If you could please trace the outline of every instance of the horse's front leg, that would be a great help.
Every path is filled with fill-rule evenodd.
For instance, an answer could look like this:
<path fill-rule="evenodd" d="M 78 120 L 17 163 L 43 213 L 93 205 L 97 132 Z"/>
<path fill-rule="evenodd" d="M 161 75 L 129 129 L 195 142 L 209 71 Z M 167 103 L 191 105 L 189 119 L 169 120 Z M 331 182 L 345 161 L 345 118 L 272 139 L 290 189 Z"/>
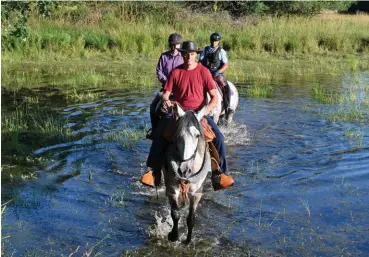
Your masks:
<path fill-rule="evenodd" d="M 195 221 L 195 215 L 198 204 L 201 199 L 202 195 L 202 193 L 196 193 L 195 195 L 190 197 L 189 216 L 188 214 L 187 221 L 187 225 L 188 229 L 187 238 L 185 242 L 187 244 L 191 242 L 192 237 L 192 233 Z"/>
<path fill-rule="evenodd" d="M 234 112 L 229 112 L 226 119 L 226 124 L 227 126 L 231 124 L 233 120 Z"/>
<path fill-rule="evenodd" d="M 179 209 L 177 200 L 178 198 L 178 196 L 174 194 L 173 194 L 169 196 L 168 196 L 170 207 L 171 205 L 171 215 L 173 222 L 173 226 L 172 230 L 168 235 L 168 239 L 173 242 L 178 240 L 179 236 L 178 229 L 178 224 L 180 217 Z"/>

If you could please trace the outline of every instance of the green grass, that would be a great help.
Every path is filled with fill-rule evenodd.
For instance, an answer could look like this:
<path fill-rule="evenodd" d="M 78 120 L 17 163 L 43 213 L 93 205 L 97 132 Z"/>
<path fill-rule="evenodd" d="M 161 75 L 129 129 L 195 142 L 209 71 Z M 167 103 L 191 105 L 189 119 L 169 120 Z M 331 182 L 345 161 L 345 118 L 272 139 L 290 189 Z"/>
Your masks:
<path fill-rule="evenodd" d="M 62 82 L 68 85 L 74 86 L 76 87 L 81 86 L 94 87 L 103 85 L 105 81 L 105 77 L 102 75 L 94 71 L 89 71 L 78 74 L 77 74 L 69 78 Z"/>
<path fill-rule="evenodd" d="M 249 97 L 256 98 L 267 98 L 272 97 L 273 93 L 273 89 L 272 86 L 268 85 L 253 85 L 246 89 L 246 92 Z"/>
<path fill-rule="evenodd" d="M 131 128 L 123 128 L 117 131 L 111 131 L 106 134 L 103 135 L 103 139 L 108 142 L 119 142 L 123 147 L 128 148 L 132 148 L 138 140 L 143 139 L 146 133 L 145 130 L 139 130 Z"/>
<path fill-rule="evenodd" d="M 339 102 L 341 96 L 337 93 L 330 92 L 327 90 L 323 88 L 323 86 L 316 82 L 313 87 L 312 90 L 312 98 L 316 100 L 317 102 L 325 104 L 334 104 L 338 102 Z"/>
<path fill-rule="evenodd" d="M 344 108 L 342 107 L 338 110 L 330 113 L 329 112 L 328 117 L 331 122 L 342 121 L 352 122 L 369 123 L 369 117 L 368 113 L 365 113 L 363 109 L 355 106 L 349 106 L 348 108 Z"/>
<path fill-rule="evenodd" d="M 24 109 L 18 109 L 6 115 L 2 115 L 2 133 L 8 133 L 15 134 L 13 133 L 31 132 L 35 132 L 43 134 L 60 136 L 63 138 L 68 138 L 72 135 L 70 129 L 66 127 L 66 121 L 62 121 L 57 119 L 51 115 L 41 115 L 36 112 L 32 113 L 28 112 Z"/>
<path fill-rule="evenodd" d="M 349 140 L 355 143 L 360 148 L 362 148 L 363 140 L 363 135 L 362 131 L 353 129 L 349 128 L 351 129 L 346 130 L 343 135 Z"/>
<path fill-rule="evenodd" d="M 369 15 L 345 15 L 331 14 L 319 15 L 310 18 L 304 17 L 244 17 L 237 19 L 231 18 L 228 13 L 194 13 L 169 2 L 156 4 L 163 10 L 173 10 L 164 12 L 159 11 L 157 15 L 148 15 L 144 17 L 138 10 L 133 14 L 129 8 L 122 8 L 122 3 L 100 3 L 92 7 L 78 7 L 72 10 L 68 3 L 61 4 L 56 12 L 49 18 L 41 17 L 37 11 L 31 10 L 28 24 L 30 32 L 30 38 L 25 42 L 20 42 L 15 49 L 2 51 L 2 62 L 7 64 L 18 63 L 31 60 L 39 63 L 57 61 L 96 59 L 121 60 L 122 64 L 130 61 L 131 57 L 144 59 L 157 58 L 161 52 L 167 49 L 167 36 L 177 30 L 186 40 L 196 40 L 200 48 L 208 44 L 210 32 L 219 31 L 222 35 L 222 44 L 230 48 L 229 56 L 232 61 L 254 59 L 259 57 L 268 59 L 272 57 L 297 59 L 309 56 L 319 59 L 323 57 L 341 57 L 348 60 L 351 69 L 355 70 L 367 65 L 361 58 L 369 55 Z"/>
<path fill-rule="evenodd" d="M 105 93 L 92 92 L 88 90 L 86 91 L 88 92 L 81 91 L 79 92 L 78 93 L 76 88 L 73 88 L 72 92 L 68 92 L 66 95 L 66 97 L 68 101 L 77 102 L 88 102 L 101 98 L 104 94 Z"/>

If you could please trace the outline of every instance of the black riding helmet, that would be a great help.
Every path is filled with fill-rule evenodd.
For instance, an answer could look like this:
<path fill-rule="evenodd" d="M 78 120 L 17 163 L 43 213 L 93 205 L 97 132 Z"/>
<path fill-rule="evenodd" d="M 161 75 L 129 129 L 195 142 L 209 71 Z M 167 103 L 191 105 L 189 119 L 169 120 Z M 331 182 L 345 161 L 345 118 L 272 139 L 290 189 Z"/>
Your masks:
<path fill-rule="evenodd" d="M 220 33 L 216 32 L 214 33 L 212 33 L 210 37 L 210 42 L 219 41 L 221 40 L 221 36 Z"/>
<path fill-rule="evenodd" d="M 183 40 L 182 41 L 182 36 L 178 33 L 174 33 L 170 35 L 168 39 L 168 43 L 171 45 L 173 45 L 182 44 Z"/>

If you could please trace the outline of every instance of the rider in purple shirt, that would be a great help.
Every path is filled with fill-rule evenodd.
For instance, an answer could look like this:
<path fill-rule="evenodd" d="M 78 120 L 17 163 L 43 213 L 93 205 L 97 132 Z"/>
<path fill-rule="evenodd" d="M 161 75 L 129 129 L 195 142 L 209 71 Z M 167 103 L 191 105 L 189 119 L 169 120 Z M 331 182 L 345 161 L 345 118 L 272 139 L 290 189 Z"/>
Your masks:
<path fill-rule="evenodd" d="M 157 65 L 156 72 L 158 78 L 162 85 L 162 90 L 165 84 L 169 77 L 169 75 L 173 69 L 184 63 L 183 58 L 180 52 L 176 49 L 181 47 L 183 41 L 181 35 L 177 33 L 174 33 L 169 36 L 168 41 L 170 48 L 170 50 L 161 54 Z M 150 116 L 152 128 L 145 137 L 152 139 L 152 133 L 155 129 L 159 120 L 155 113 L 156 106 L 157 106 L 161 98 L 160 94 L 157 94 L 150 106 Z"/>
<path fill-rule="evenodd" d="M 156 70 L 156 73 L 159 80 L 162 84 L 162 86 L 164 86 L 169 77 L 170 72 L 175 68 L 182 64 L 183 64 L 183 58 L 180 52 L 175 48 L 174 51 L 172 50 L 162 53 L 159 59 Z"/>

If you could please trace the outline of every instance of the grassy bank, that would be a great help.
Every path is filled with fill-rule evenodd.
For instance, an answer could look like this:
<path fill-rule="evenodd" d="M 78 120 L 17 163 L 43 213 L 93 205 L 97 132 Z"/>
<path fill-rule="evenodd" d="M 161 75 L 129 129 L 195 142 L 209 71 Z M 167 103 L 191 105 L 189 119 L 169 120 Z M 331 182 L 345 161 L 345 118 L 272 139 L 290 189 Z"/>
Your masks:
<path fill-rule="evenodd" d="M 208 38 L 211 32 L 218 31 L 223 35 L 222 45 L 230 49 L 228 53 L 232 67 L 226 72 L 229 79 L 237 83 L 258 79 L 266 80 L 277 79 L 287 70 L 293 74 L 305 76 L 320 73 L 336 75 L 349 70 L 368 69 L 369 45 L 369 15 L 350 15 L 326 14 L 313 17 L 258 17 L 250 16 L 234 19 L 226 12 L 199 14 L 171 3 L 158 3 L 158 14 L 141 17 L 138 11 L 134 12 L 122 3 L 113 2 L 108 4 L 97 3 L 89 8 L 85 5 L 61 4 L 52 16 L 46 18 L 31 8 L 28 20 L 29 37 L 24 41 L 12 41 L 9 37 L 7 43 L 3 43 L 2 64 L 2 72 L 3 84 L 8 87 L 28 87 L 45 83 L 55 86 L 71 85 L 78 88 L 84 85 L 103 86 L 120 86 L 125 85 L 143 87 L 151 86 L 156 83 L 155 70 L 157 59 L 161 52 L 167 49 L 167 36 L 177 30 L 186 39 L 195 40 L 201 48 L 208 44 Z"/>
<path fill-rule="evenodd" d="M 103 52 L 105 56 L 112 58 L 122 58 L 130 54 L 137 56 L 145 56 L 156 58 L 160 52 L 167 48 L 167 36 L 174 31 L 180 32 L 185 39 L 195 40 L 202 47 L 208 44 L 210 32 L 219 31 L 223 37 L 223 45 L 231 49 L 229 56 L 234 59 L 246 59 L 256 54 L 267 52 L 276 55 L 292 54 L 297 55 L 334 55 L 369 54 L 369 15 L 348 15 L 328 14 L 311 17 L 254 17 L 248 16 L 237 19 L 231 18 L 227 12 L 202 14 L 194 13 L 178 5 L 167 3 L 167 7 L 173 9 L 159 14 L 141 18 L 137 13 L 135 18 L 129 16 L 129 10 L 122 10 L 121 3 L 102 4 L 89 8 L 77 5 L 72 7 L 68 4 L 61 5 L 58 11 L 48 18 L 43 17 L 36 11 L 31 9 L 28 21 L 29 33 L 28 41 L 15 43 L 12 49 L 3 53 L 2 60 L 9 62 L 23 60 L 47 60 L 51 59 L 64 60 L 72 58 L 87 58 Z M 166 4 L 162 3 L 158 6 L 164 8 Z"/>

